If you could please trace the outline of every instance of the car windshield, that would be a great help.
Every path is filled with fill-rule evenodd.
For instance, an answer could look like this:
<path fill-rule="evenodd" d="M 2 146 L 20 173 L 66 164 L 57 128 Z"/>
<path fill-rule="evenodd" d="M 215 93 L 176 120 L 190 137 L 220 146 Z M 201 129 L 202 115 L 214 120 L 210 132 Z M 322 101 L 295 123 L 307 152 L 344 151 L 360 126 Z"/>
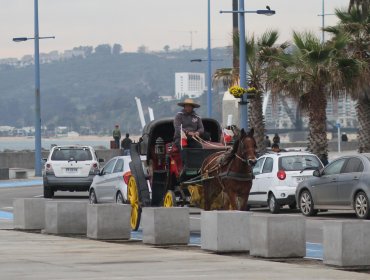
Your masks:
<path fill-rule="evenodd" d="M 57 148 L 56 150 L 55 148 L 51 157 L 51 160 L 56 161 L 85 161 L 92 160 L 92 155 L 89 149 L 85 148 Z"/>
<path fill-rule="evenodd" d="M 316 156 L 312 155 L 295 155 L 291 156 L 284 156 L 279 158 L 279 170 L 282 169 L 286 171 L 301 171 L 305 169 L 314 169 L 321 168 L 322 166 L 320 162 Z"/>

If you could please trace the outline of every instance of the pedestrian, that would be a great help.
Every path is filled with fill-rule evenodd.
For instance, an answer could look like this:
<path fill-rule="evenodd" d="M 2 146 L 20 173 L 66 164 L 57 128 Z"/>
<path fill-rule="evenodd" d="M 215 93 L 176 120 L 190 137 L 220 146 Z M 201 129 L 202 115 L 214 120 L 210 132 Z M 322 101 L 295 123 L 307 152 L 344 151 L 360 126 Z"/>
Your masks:
<path fill-rule="evenodd" d="M 123 155 L 125 156 L 129 156 L 130 154 L 130 150 L 132 142 L 132 141 L 129 137 L 129 133 L 126 133 L 125 138 L 122 140 L 121 145 L 121 146 L 123 150 Z"/>
<path fill-rule="evenodd" d="M 186 99 L 182 102 L 178 103 L 178 106 L 184 107 L 181 111 L 176 114 L 174 121 L 174 127 L 175 131 L 174 136 L 174 142 L 178 148 L 184 147 L 193 148 L 202 148 L 201 144 L 194 140 L 193 137 L 199 137 L 203 136 L 204 132 L 204 127 L 201 118 L 195 113 L 194 108 L 198 108 L 201 106 L 193 101 L 193 99 Z"/>
<path fill-rule="evenodd" d="M 328 160 L 328 155 L 326 154 L 321 154 L 320 157 L 319 157 L 324 166 L 325 166 L 329 163 Z"/>
<path fill-rule="evenodd" d="M 118 149 L 120 148 L 121 130 L 120 132 L 119 125 L 117 124 L 116 123 L 115 128 L 113 131 L 113 135 L 112 133 L 115 143 L 115 148 Z"/>
<path fill-rule="evenodd" d="M 348 138 L 345 132 L 344 132 L 341 137 L 342 142 L 348 142 Z"/>
<path fill-rule="evenodd" d="M 264 148 L 271 147 L 271 142 L 269 138 L 270 137 L 266 135 L 264 140 L 263 143 Z"/>
<path fill-rule="evenodd" d="M 275 133 L 274 137 L 273 138 L 273 143 L 278 144 L 280 144 L 280 135 L 279 137 L 278 133 Z"/>
<path fill-rule="evenodd" d="M 277 143 L 273 143 L 275 144 L 272 144 L 271 149 L 273 152 L 278 153 L 281 151 L 279 145 Z"/>

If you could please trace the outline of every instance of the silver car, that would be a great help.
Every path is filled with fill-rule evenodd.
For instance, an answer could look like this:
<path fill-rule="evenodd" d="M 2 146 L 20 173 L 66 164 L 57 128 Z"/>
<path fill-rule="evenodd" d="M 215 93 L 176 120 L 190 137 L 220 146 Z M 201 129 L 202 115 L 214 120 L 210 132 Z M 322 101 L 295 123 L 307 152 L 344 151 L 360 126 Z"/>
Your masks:
<path fill-rule="evenodd" d="M 323 169 L 314 171 L 313 177 L 304 181 L 299 184 L 296 190 L 296 199 L 303 215 L 310 216 L 316 215 L 318 211 L 323 209 L 342 210 L 354 210 L 358 218 L 363 219 L 369 219 L 370 215 L 369 205 L 370 189 L 370 154 L 359 154 L 357 155 L 340 157 L 330 163 Z"/>

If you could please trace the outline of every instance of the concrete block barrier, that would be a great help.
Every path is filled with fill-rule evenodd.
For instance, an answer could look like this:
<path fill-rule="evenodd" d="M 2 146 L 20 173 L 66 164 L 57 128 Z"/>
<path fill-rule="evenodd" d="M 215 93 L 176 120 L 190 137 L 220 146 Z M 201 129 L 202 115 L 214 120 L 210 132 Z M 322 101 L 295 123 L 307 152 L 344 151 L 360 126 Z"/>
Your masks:
<path fill-rule="evenodd" d="M 174 207 L 170 208 L 158 207 L 144 207 L 142 214 L 143 239 L 143 243 L 148 244 L 160 245 L 181 244 L 188 244 L 190 239 L 190 230 L 189 209 L 182 207 Z"/>
<path fill-rule="evenodd" d="M 305 220 L 303 216 L 283 215 L 262 215 L 256 214 L 250 217 L 250 255 L 255 256 L 269 258 L 279 258 L 300 257 L 304 257 L 306 253 Z"/>
<path fill-rule="evenodd" d="M 43 229 L 45 222 L 45 198 L 18 198 L 13 201 L 13 221 L 15 229 L 32 230 Z"/>
<path fill-rule="evenodd" d="M 353 266 L 370 266 L 370 221 L 363 221 L 360 220 L 356 221 L 326 221 L 323 226 L 323 260 L 324 264 L 344 267 Z"/>
<path fill-rule="evenodd" d="M 131 205 L 115 204 L 89 204 L 87 207 L 87 237 L 93 239 L 122 239 L 126 240 L 130 239 L 131 231 L 130 217 L 131 211 Z"/>
<path fill-rule="evenodd" d="M 249 251 L 250 247 L 249 236 L 249 223 L 252 212 L 236 211 L 201 211 L 201 249 L 217 252 L 238 252 Z"/>
<path fill-rule="evenodd" d="M 69 201 L 47 201 L 45 205 L 45 233 L 58 234 L 86 234 L 87 230 L 87 202 Z"/>

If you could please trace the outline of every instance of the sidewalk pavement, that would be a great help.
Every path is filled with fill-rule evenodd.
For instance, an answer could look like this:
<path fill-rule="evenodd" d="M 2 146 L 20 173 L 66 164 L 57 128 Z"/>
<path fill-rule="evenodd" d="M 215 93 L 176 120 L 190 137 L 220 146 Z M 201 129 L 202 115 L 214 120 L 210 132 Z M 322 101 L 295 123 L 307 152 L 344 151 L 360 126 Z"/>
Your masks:
<path fill-rule="evenodd" d="M 2 280 L 15 279 L 87 279 L 91 280 L 98 279 L 208 279 L 216 280 L 221 279 L 282 279 L 286 280 L 295 279 L 327 279 L 346 280 L 369 279 L 369 274 L 357 272 L 342 271 L 331 267 L 324 266 L 321 262 L 295 259 L 290 261 L 296 263 L 284 263 L 253 258 L 246 254 L 220 255 L 203 251 L 198 247 L 174 246 L 167 248 L 161 248 L 145 245 L 140 242 L 127 241 L 118 243 L 89 240 L 84 238 L 68 237 L 23 232 L 11 230 L 0 230 L 0 274 Z"/>

